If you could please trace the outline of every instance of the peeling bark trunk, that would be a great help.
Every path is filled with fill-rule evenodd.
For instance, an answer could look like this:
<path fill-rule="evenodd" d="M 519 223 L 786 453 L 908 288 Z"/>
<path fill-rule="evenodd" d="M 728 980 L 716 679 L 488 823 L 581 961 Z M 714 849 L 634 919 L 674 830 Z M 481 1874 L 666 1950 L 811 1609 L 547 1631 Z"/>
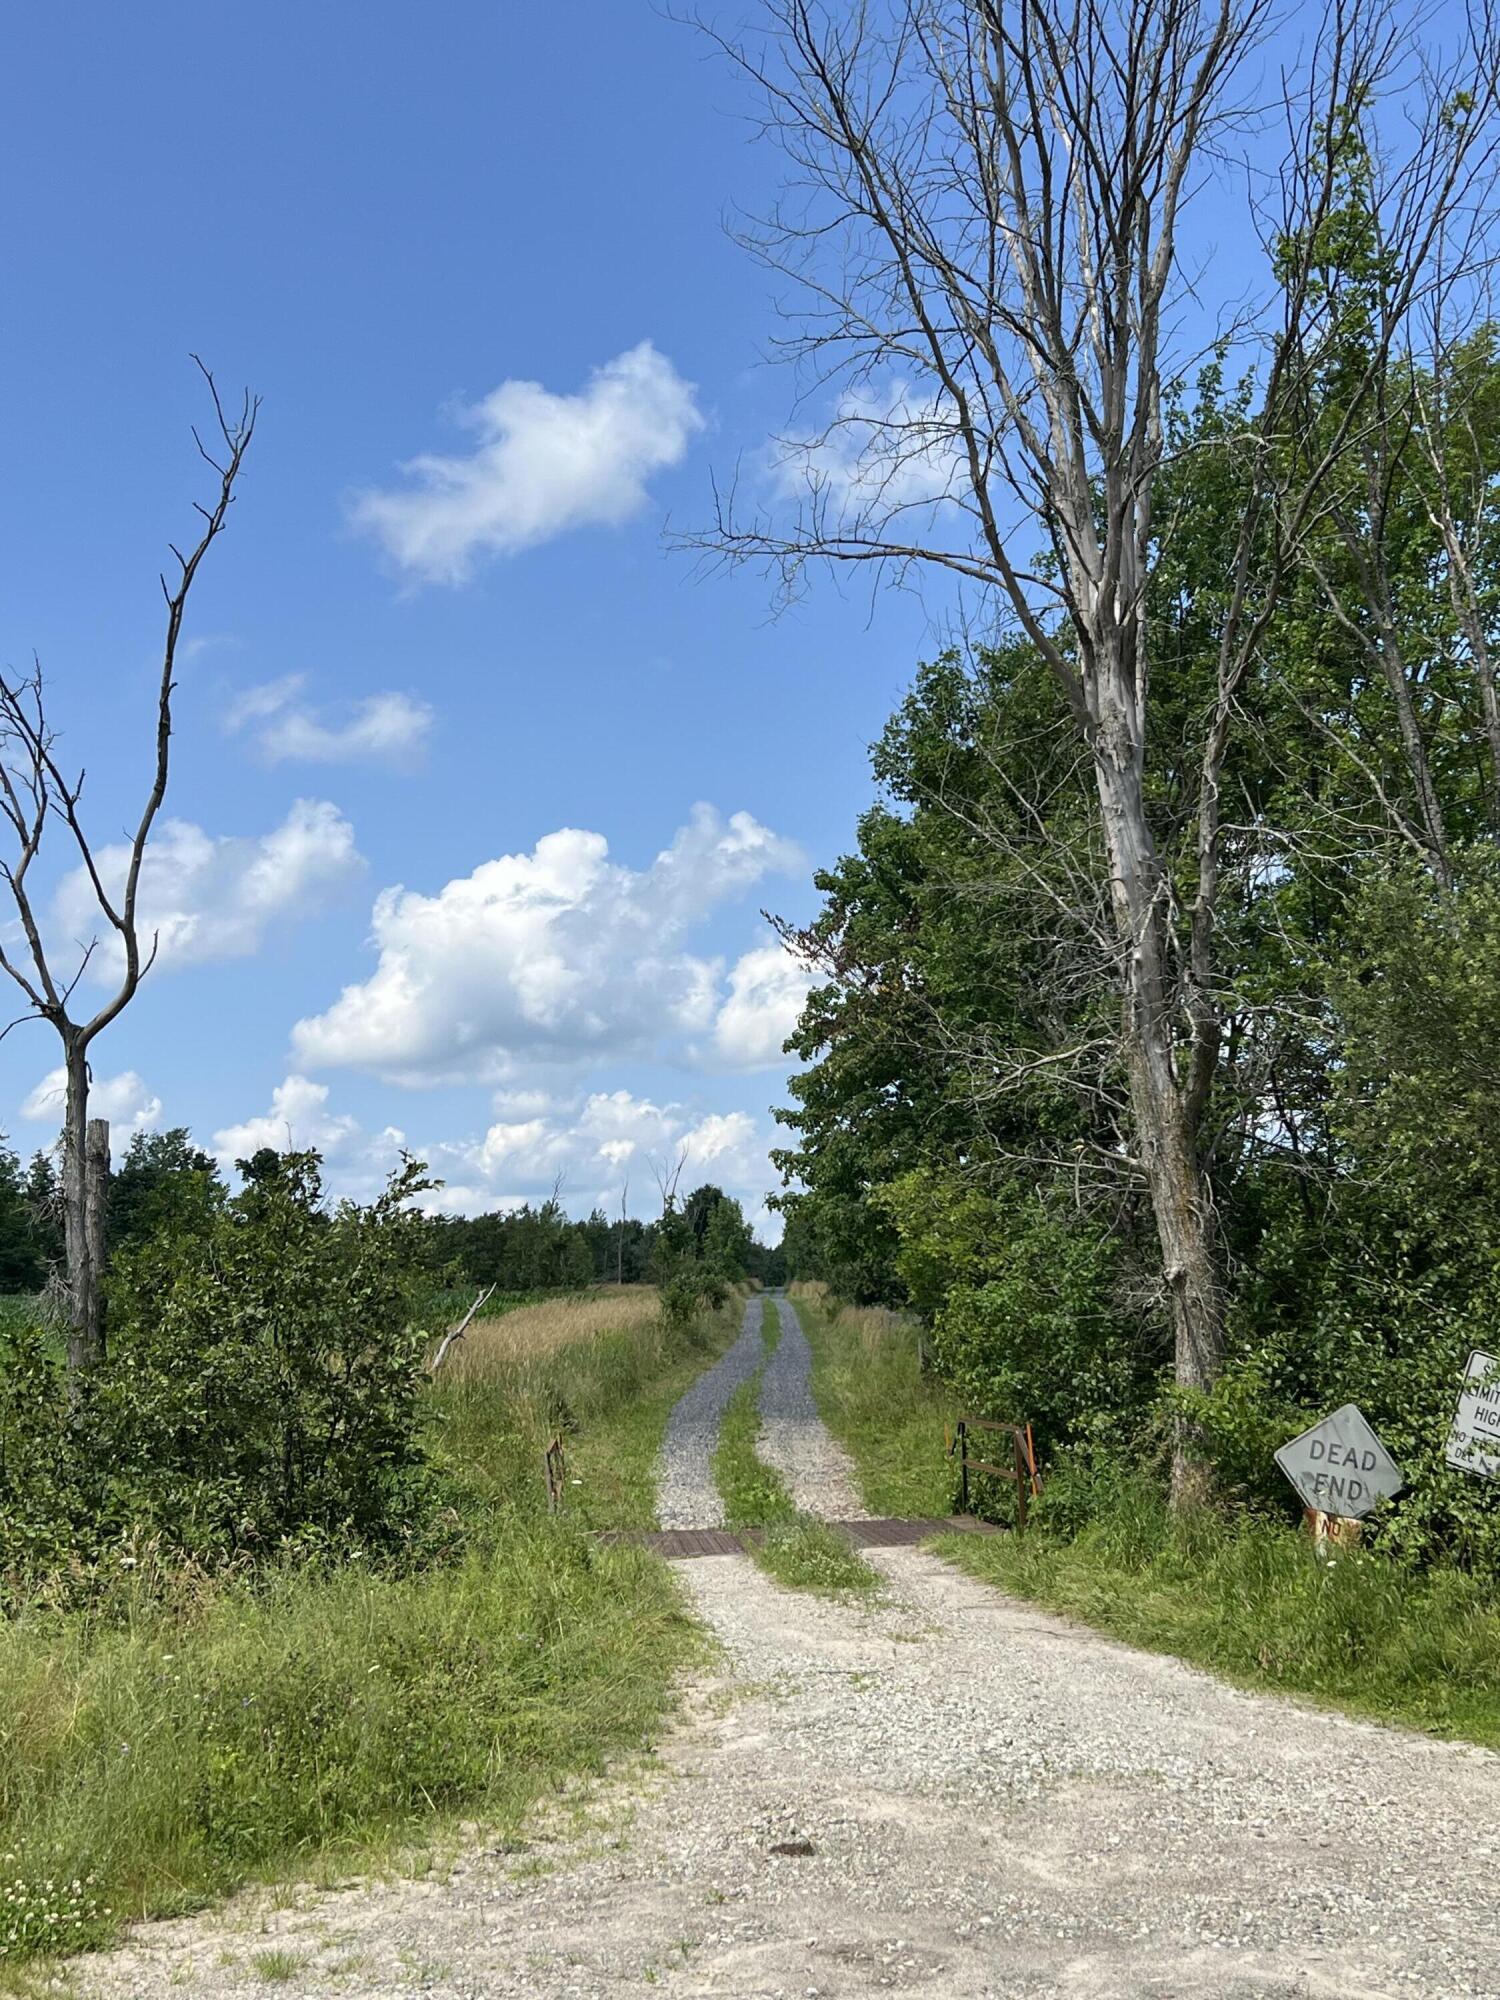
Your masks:
<path fill-rule="evenodd" d="M 1136 1136 L 1152 1203 L 1172 1319 L 1176 1381 L 1180 1387 L 1204 1391 L 1216 1381 L 1223 1355 L 1223 1309 L 1214 1246 L 1213 1209 L 1197 1147 L 1196 1116 L 1178 1072 L 1164 881 L 1145 806 L 1143 744 L 1117 696 L 1096 737 L 1094 765 L 1110 867 L 1113 911 L 1122 954 L 1122 1036 Z M 1209 1476 L 1189 1425 L 1178 1429 L 1171 1482 L 1174 1506 L 1183 1508 L 1207 1496 Z"/>
<path fill-rule="evenodd" d="M 97 1364 L 104 1356 L 103 1281 L 104 1257 L 104 1208 L 109 1168 L 108 1122 L 88 1119 L 89 1082 L 86 1044 L 73 1040 L 66 1047 L 66 1098 L 64 1132 L 63 1194 L 68 1303 L 67 1355 L 70 1372 L 74 1375 Z"/>

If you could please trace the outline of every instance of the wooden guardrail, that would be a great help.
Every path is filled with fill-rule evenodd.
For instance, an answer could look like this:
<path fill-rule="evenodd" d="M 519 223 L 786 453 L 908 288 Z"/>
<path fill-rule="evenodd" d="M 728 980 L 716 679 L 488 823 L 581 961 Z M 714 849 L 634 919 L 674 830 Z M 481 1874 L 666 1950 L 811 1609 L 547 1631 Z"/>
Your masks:
<path fill-rule="evenodd" d="M 1027 1523 L 1028 1499 L 1040 1494 L 1041 1484 L 1036 1465 L 1030 1424 L 1020 1425 L 972 1417 L 958 1419 L 955 1434 L 948 1446 L 948 1457 L 959 1454 L 961 1509 L 967 1515 L 970 1506 L 969 1475 L 972 1470 L 1014 1482 L 1016 1490 L 1017 1532 L 1024 1533 Z M 1007 1435 L 1011 1440 L 1010 1464 L 1002 1464 L 972 1456 L 970 1450 L 970 1431 Z"/>

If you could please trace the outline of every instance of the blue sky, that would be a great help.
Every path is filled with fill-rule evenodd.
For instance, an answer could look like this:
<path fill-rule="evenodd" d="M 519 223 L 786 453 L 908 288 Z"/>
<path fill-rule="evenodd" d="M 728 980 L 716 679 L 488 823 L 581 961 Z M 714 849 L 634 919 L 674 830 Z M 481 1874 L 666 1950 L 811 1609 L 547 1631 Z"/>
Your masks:
<path fill-rule="evenodd" d="M 265 399 L 240 502 L 192 600 L 166 832 L 152 890 L 164 961 L 94 1052 L 102 1106 L 116 1122 L 182 1123 L 227 1153 L 269 1136 L 325 1145 L 336 1186 L 373 1187 L 400 1132 L 446 1175 L 453 1204 L 474 1207 L 563 1183 L 575 1208 L 630 1181 L 633 1208 L 655 1200 L 646 1156 L 692 1147 L 689 1177 L 716 1177 L 757 1207 L 785 1071 L 772 1034 L 795 1001 L 758 910 L 811 913 L 810 867 L 845 848 L 870 789 L 865 750 L 930 640 L 921 602 L 825 586 L 780 619 L 760 576 L 698 575 L 661 532 L 707 518 L 713 470 L 764 479 L 768 438 L 786 423 L 794 384 L 761 356 L 776 324 L 770 281 L 723 233 L 725 210 L 768 198 L 780 164 L 743 121 L 739 89 L 692 35 L 640 0 L 586 0 L 570 8 L 297 4 L 208 10 L 167 4 L 31 9 L 12 19 L 3 85 L 10 165 L 0 192 L 5 263 L 0 654 L 12 667 L 38 654 L 101 841 L 117 838 L 146 784 L 151 683 L 162 630 L 155 572 L 203 489 L 188 428 L 204 411 L 189 352 Z M 49 1029 L 28 1024 L 0 1045 L 5 1123 L 22 1151 L 51 1139 L 56 1117 L 39 1086 L 58 1060 Z M 60 882 L 57 923 L 82 922 Z"/>

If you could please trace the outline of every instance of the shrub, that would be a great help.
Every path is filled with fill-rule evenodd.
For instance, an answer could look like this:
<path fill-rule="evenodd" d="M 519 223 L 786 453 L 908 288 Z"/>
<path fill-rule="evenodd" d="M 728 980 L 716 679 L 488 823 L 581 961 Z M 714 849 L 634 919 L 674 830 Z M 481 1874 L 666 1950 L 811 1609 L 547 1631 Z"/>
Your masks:
<path fill-rule="evenodd" d="M 414 1320 L 416 1218 L 406 1204 L 424 1183 L 415 1164 L 404 1165 L 375 1204 L 324 1210 L 318 1156 L 292 1152 L 191 1233 L 160 1232 L 120 1261 L 109 1298 L 110 1358 L 92 1396 L 87 1425 L 112 1472 L 106 1512 L 159 1530 L 196 1553 L 264 1549 L 296 1536 L 385 1545 L 408 1536 L 421 1515 L 427 1491 L 416 1400 L 428 1335 Z"/>
<path fill-rule="evenodd" d="M 265 1553 L 295 1540 L 311 1553 L 355 1547 L 377 1553 L 407 1546 L 433 1512 L 436 1491 L 422 1447 L 418 1395 L 428 1335 L 415 1316 L 412 1195 L 423 1183 L 416 1165 L 403 1166 L 374 1205 L 324 1209 L 317 1155 L 303 1152 L 276 1159 L 235 1198 L 201 1206 L 191 1227 L 158 1231 L 117 1259 L 109 1284 L 108 1357 L 71 1395 L 56 1344 L 41 1330 L 14 1330 L 0 1374 L 0 1547 L 12 1599 L 47 1576 L 87 1584 L 105 1549 L 153 1536 L 179 1555 L 213 1563 Z"/>
<path fill-rule="evenodd" d="M 1120 1431 L 1138 1424 L 1157 1390 L 1159 1355 L 1116 1307 L 1111 1290 L 1115 1254 L 1107 1238 L 1032 1202 L 1010 1211 L 1011 1233 L 991 1251 L 986 1281 L 954 1285 L 934 1319 L 932 1347 L 962 1411 L 1003 1421 L 1033 1423 L 1038 1444 L 1049 1448 L 1107 1427 Z"/>

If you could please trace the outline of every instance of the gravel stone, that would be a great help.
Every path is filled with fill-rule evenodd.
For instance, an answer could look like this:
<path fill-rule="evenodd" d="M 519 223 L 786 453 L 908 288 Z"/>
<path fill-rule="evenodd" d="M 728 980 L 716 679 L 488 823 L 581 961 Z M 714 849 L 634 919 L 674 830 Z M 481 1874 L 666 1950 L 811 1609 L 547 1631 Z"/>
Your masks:
<path fill-rule="evenodd" d="M 759 1455 L 780 1474 L 798 1509 L 828 1521 L 870 1518 L 859 1497 L 852 1463 L 822 1423 L 813 1400 L 811 1384 L 811 1353 L 795 1309 L 784 1295 L 768 1294 L 776 1308 L 781 1328 L 778 1345 L 766 1368 L 759 1401 L 763 1430 L 757 1447 Z"/>
<path fill-rule="evenodd" d="M 423 1993 L 454 2000 L 615 2000 L 635 1994 L 848 2000 L 889 1991 L 938 2000 L 1500 2000 L 1499 1756 L 1237 1690 L 1170 1658 L 1142 1653 L 1004 1596 L 917 1549 L 867 1551 L 890 1587 L 873 1605 L 787 1592 L 744 1557 L 685 1561 L 675 1570 L 686 1599 L 719 1642 L 713 1666 L 686 1688 L 681 1715 L 647 1769 L 624 1770 L 538 1814 L 522 1848 L 475 1842 L 441 1875 L 296 1896 L 263 1891 L 214 1914 L 142 1927 L 125 1948 L 75 1964 L 75 1993 L 100 2000 L 231 2000 L 263 1989 L 253 1960 L 270 1949 L 292 1954 L 300 1970 L 284 1990 L 316 2000 L 386 2000 Z M 724 1402 L 760 1361 L 758 1299 L 738 1343 L 678 1409 L 666 1456 L 682 1525 L 705 1524 L 708 1457 Z M 767 1402 L 767 1455 L 817 1481 L 799 1398 L 795 1342 Z"/>
<path fill-rule="evenodd" d="M 725 1408 L 736 1390 L 753 1375 L 763 1359 L 761 1300 L 755 1295 L 746 1302 L 741 1333 L 727 1353 L 703 1373 L 676 1405 L 669 1420 L 658 1465 L 658 1522 L 662 1529 L 717 1527 L 724 1524 L 723 1507 L 712 1476 L 711 1460 Z"/>

